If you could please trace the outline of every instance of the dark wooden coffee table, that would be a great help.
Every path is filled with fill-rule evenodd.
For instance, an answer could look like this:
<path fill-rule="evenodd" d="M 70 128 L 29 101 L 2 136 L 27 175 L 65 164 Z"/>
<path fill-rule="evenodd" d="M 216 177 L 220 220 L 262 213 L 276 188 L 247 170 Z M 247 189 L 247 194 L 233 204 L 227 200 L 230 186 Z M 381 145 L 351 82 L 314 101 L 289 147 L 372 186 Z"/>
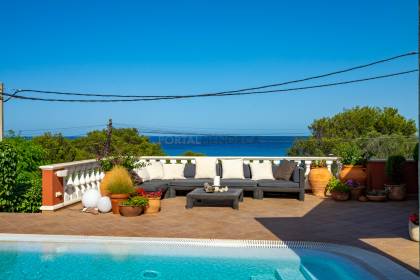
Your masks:
<path fill-rule="evenodd" d="M 195 202 L 198 201 L 208 204 L 212 202 L 228 201 L 232 201 L 232 208 L 239 209 L 239 202 L 243 202 L 243 193 L 242 189 L 230 189 L 226 192 L 219 192 L 209 193 L 205 192 L 203 188 L 197 188 L 187 194 L 186 199 L 186 208 L 188 209 L 193 208 Z"/>

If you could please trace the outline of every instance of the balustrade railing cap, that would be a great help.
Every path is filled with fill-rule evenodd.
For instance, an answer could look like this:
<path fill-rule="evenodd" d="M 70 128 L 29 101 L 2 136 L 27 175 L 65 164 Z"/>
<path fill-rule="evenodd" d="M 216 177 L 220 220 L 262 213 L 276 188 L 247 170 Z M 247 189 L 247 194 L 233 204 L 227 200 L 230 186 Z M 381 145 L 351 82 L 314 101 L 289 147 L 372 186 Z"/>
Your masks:
<path fill-rule="evenodd" d="M 41 166 L 39 168 L 42 170 L 53 170 L 62 169 L 85 164 L 89 164 L 97 162 L 97 160 L 95 159 L 88 159 L 90 160 L 85 160 L 69 162 L 63 163 L 53 164 Z"/>
<path fill-rule="evenodd" d="M 296 160 L 309 160 L 307 161 L 314 160 L 337 160 L 340 158 L 338 157 L 331 157 L 301 156 L 272 156 L 274 157 L 266 156 L 203 156 L 206 157 L 221 159 L 233 159 L 258 160 L 256 159 L 263 160 L 277 160 L 281 159 Z M 194 159 L 198 157 L 199 156 L 142 156 L 138 158 L 141 159 Z"/>
<path fill-rule="evenodd" d="M 266 156 L 205 156 L 207 157 L 221 159 L 232 159 L 255 160 L 284 160 L 282 159 L 291 160 L 307 161 L 322 160 L 327 160 L 334 161 L 339 160 L 339 157 L 323 157 L 289 156 L 276 156 L 272 157 Z M 42 170 L 56 170 L 68 168 L 86 164 L 92 164 L 98 161 L 95 159 L 88 159 L 90 160 L 85 160 L 54 164 L 46 165 L 38 167 Z M 195 156 L 143 156 L 138 158 L 141 160 L 148 160 L 152 159 L 159 160 L 192 160 L 198 157 Z"/>

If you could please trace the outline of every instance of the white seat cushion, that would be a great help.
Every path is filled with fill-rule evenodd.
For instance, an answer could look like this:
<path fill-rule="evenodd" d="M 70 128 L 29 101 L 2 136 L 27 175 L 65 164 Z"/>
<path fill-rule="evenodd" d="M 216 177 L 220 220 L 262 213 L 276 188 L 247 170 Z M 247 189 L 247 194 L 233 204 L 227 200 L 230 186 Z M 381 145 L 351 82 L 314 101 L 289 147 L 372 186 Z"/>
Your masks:
<path fill-rule="evenodd" d="M 267 179 L 274 180 L 273 172 L 272 168 L 272 164 L 273 163 L 264 161 L 263 163 L 255 162 L 251 162 L 250 165 L 252 180 L 262 180 Z"/>
<path fill-rule="evenodd" d="M 173 163 L 175 164 L 163 164 L 163 179 L 185 179 L 184 173 L 185 165 L 186 164 L 179 164 Z"/>
<path fill-rule="evenodd" d="M 195 160 L 196 169 L 195 176 L 196 179 L 209 178 L 214 178 L 216 175 L 216 166 L 217 160 L 216 158 L 204 157 L 196 157 Z"/>
<path fill-rule="evenodd" d="M 222 164 L 222 178 L 225 179 L 244 179 L 245 177 L 244 178 L 243 160 L 241 159 L 228 159 L 224 160 L 221 160 Z"/>
<path fill-rule="evenodd" d="M 150 164 L 146 163 L 147 165 L 145 168 L 148 174 L 149 174 L 149 178 L 150 180 L 157 179 L 163 179 L 163 167 L 161 162 L 151 162 Z"/>

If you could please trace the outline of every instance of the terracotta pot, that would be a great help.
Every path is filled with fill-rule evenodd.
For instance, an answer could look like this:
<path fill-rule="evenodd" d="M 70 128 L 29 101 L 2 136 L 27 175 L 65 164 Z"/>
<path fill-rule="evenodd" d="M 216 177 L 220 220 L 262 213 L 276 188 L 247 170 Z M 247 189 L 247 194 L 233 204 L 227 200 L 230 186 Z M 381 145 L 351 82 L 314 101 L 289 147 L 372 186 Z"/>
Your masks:
<path fill-rule="evenodd" d="M 348 180 L 353 180 L 357 182 L 361 185 L 366 185 L 367 176 L 366 169 L 365 167 L 357 165 L 343 165 L 339 175 L 339 179 L 343 182 L 345 182 Z"/>
<path fill-rule="evenodd" d="M 129 198 L 129 194 L 111 194 L 110 197 L 111 198 L 112 210 L 113 214 L 117 214 L 121 213 L 119 211 L 120 203 L 121 203 Z"/>
<path fill-rule="evenodd" d="M 405 200 L 406 196 L 406 189 L 405 184 L 397 185 L 393 185 L 385 184 L 385 188 L 387 188 L 389 192 L 388 193 L 388 197 L 390 200 L 399 201 Z"/>
<path fill-rule="evenodd" d="M 357 187 L 353 187 L 349 188 L 351 189 L 350 195 L 351 193 L 351 199 L 354 200 L 358 200 L 360 196 L 362 196 L 363 195 L 366 188 L 363 186 L 359 186 Z"/>
<path fill-rule="evenodd" d="M 143 211 L 143 207 L 135 206 L 127 206 L 119 205 L 119 211 L 121 216 L 130 217 L 132 217 L 140 215 Z"/>
<path fill-rule="evenodd" d="M 161 207 L 161 199 L 159 198 L 149 198 L 149 203 L 148 207 L 145 208 L 145 214 L 149 214 L 158 213 L 160 211 Z"/>
<path fill-rule="evenodd" d="M 408 228 L 410 238 L 414 241 L 419 242 L 419 225 L 414 224 L 413 222 L 409 221 Z"/>
<path fill-rule="evenodd" d="M 350 194 L 347 192 L 340 192 L 335 191 L 331 192 L 331 195 L 334 200 L 339 201 L 345 201 L 349 199 Z"/>
<path fill-rule="evenodd" d="M 312 191 L 315 196 L 321 197 L 325 197 L 325 190 L 329 180 L 333 177 L 332 176 L 331 172 L 325 167 L 316 167 L 311 169 L 309 174 L 308 179 L 310 183 Z"/>

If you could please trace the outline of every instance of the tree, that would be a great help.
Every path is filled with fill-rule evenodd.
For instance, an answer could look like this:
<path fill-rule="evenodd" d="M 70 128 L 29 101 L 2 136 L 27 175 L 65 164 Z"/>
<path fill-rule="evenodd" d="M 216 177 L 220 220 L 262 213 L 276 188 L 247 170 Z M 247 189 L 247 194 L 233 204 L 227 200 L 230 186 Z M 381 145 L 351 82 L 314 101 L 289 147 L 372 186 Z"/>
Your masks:
<path fill-rule="evenodd" d="M 137 129 L 133 128 L 112 128 L 112 133 L 110 149 L 110 155 L 119 155 L 140 156 L 157 155 L 155 156 L 165 155 L 159 144 L 153 143 L 150 142 L 148 137 L 140 135 Z M 77 159 L 82 159 L 100 157 L 102 154 L 107 137 L 107 130 L 96 130 L 91 132 L 90 132 L 85 136 L 73 140 L 78 153 Z"/>
<path fill-rule="evenodd" d="M 306 139 L 299 139 L 294 142 L 293 146 L 289 149 L 288 154 L 294 156 L 327 156 L 332 154 L 340 156 L 338 153 L 342 150 L 338 148 L 339 144 L 343 142 L 350 142 L 359 147 L 365 153 L 377 158 L 386 158 L 390 155 L 397 154 L 403 155 L 407 157 L 411 157 L 412 151 L 417 140 L 415 136 L 416 130 L 415 121 L 404 117 L 394 108 L 367 107 L 355 107 L 351 109 L 347 109 L 331 117 L 326 117 L 315 120 L 309 127 L 312 135 Z"/>
<path fill-rule="evenodd" d="M 45 159 L 48 163 L 53 163 L 70 162 L 75 160 L 77 156 L 77 151 L 72 144 L 70 139 L 65 138 L 61 133 L 55 134 L 49 133 L 45 133 L 44 135 L 32 138 L 32 141 L 43 148 L 46 154 Z"/>
<path fill-rule="evenodd" d="M 416 132 L 416 125 L 414 120 L 408 120 L 398 113 L 398 110 L 394 108 L 386 108 L 382 109 L 375 107 L 353 107 L 355 108 L 345 110 L 329 118 L 327 117 L 315 120 L 309 127 L 313 137 L 318 139 L 323 138 L 342 138 L 353 139 L 361 137 L 367 137 L 381 135 L 394 135 L 413 136 Z"/>
<path fill-rule="evenodd" d="M 182 156 L 205 156 L 205 154 L 204 153 L 196 152 L 188 150 L 188 151 L 183 152 L 181 155 Z"/>

